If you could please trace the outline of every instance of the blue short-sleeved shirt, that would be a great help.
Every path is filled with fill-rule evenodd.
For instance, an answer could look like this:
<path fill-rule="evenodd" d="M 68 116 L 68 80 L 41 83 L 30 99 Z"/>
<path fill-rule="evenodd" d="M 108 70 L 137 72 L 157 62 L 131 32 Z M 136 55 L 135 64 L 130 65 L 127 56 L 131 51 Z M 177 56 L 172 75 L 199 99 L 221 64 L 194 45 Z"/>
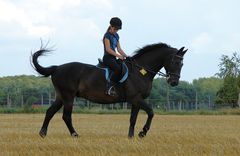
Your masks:
<path fill-rule="evenodd" d="M 106 32 L 104 36 L 103 41 L 105 38 L 109 39 L 110 43 L 110 47 L 114 52 L 117 47 L 117 44 L 119 40 L 119 35 L 117 33 L 113 34 L 109 32 Z M 109 54 L 106 50 L 105 43 L 104 45 L 104 55 L 109 55 Z"/>

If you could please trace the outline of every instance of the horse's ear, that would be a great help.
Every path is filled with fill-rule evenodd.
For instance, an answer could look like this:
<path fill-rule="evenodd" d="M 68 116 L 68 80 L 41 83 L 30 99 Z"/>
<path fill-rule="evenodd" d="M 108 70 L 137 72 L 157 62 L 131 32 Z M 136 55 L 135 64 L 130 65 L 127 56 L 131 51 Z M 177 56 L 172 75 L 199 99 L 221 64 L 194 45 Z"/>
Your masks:
<path fill-rule="evenodd" d="M 188 49 L 186 50 L 183 49 L 186 47 L 183 47 L 179 49 L 177 54 L 182 56 L 186 53 Z"/>
<path fill-rule="evenodd" d="M 183 51 L 185 47 L 183 47 L 178 50 L 180 52 L 182 52 Z"/>
<path fill-rule="evenodd" d="M 182 56 L 189 50 L 187 49 L 183 51 L 182 52 Z"/>

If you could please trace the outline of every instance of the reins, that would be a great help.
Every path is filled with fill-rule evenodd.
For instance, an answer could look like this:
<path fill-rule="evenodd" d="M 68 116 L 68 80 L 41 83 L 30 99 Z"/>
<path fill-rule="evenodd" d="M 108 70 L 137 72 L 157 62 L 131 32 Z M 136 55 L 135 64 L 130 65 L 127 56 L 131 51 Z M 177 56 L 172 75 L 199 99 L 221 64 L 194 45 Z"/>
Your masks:
<path fill-rule="evenodd" d="M 156 72 L 150 69 L 144 67 L 140 65 L 133 59 L 128 57 L 129 58 L 124 61 L 127 62 L 131 64 L 133 67 L 133 65 L 137 67 L 142 68 L 150 73 L 155 74 L 153 75 L 158 75 L 163 77 L 167 77 L 165 78 L 169 77 L 169 74 L 166 74 L 160 71 Z"/>

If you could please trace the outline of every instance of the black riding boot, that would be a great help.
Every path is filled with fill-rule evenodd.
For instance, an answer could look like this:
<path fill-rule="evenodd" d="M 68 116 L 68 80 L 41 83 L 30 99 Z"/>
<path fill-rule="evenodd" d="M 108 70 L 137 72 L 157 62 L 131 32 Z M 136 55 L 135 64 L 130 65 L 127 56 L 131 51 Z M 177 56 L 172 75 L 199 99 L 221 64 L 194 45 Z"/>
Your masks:
<path fill-rule="evenodd" d="M 111 96 L 115 96 L 116 95 L 116 91 L 114 85 L 116 84 L 112 81 L 108 82 L 107 83 L 107 87 L 106 94 Z"/>

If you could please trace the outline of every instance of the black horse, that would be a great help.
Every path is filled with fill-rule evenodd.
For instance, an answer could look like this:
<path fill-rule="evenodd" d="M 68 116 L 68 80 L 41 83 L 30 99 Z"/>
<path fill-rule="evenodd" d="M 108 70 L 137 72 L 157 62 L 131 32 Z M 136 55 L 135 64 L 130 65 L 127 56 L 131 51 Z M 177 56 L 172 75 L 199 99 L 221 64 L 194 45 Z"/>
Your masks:
<path fill-rule="evenodd" d="M 144 110 L 148 115 L 147 120 L 142 130 L 138 135 L 140 137 L 144 137 L 150 128 L 151 122 L 154 115 L 153 109 L 143 100 L 149 96 L 151 89 L 153 80 L 156 74 L 159 74 L 160 69 L 164 67 L 166 71 L 167 81 L 172 87 L 178 85 L 181 69 L 183 65 L 183 57 L 186 51 L 183 46 L 180 50 L 173 48 L 166 44 L 160 43 L 146 46 L 136 51 L 134 55 L 126 59 L 125 62 L 129 69 L 129 78 L 122 84 L 117 85 L 116 88 L 117 96 L 110 96 L 105 94 L 105 89 L 107 81 L 105 79 L 104 70 L 100 69 L 93 65 L 76 62 L 69 63 L 57 66 L 43 67 L 38 63 L 38 57 L 43 55 L 51 50 L 42 47 L 32 55 L 32 62 L 34 67 L 37 72 L 46 77 L 50 76 L 56 92 L 56 100 L 48 109 L 41 129 L 39 133 L 41 137 L 45 137 L 47 134 L 47 129 L 50 121 L 56 112 L 64 105 L 63 115 L 62 117 L 66 124 L 70 132 L 71 136 L 75 137 L 79 136 L 73 127 L 71 115 L 72 114 L 73 102 L 75 97 L 81 97 L 100 104 L 107 104 L 121 102 L 127 102 L 131 104 L 131 109 L 130 124 L 128 136 L 131 139 L 134 135 L 134 129 L 138 113 L 140 109 Z"/>

